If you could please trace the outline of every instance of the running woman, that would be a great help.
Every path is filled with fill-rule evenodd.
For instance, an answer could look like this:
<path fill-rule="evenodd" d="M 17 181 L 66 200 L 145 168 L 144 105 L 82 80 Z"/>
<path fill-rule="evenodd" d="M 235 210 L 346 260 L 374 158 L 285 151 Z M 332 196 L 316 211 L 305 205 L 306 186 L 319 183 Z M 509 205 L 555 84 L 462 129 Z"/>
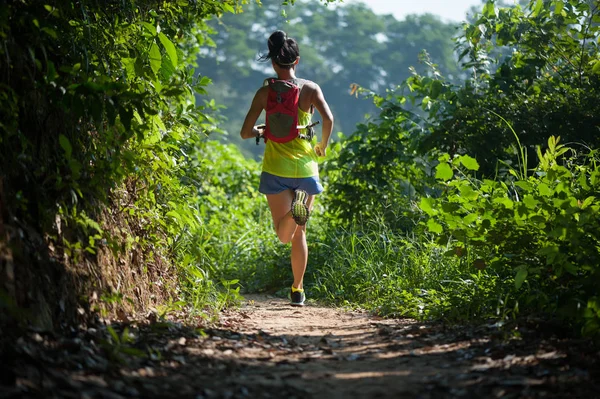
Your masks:
<path fill-rule="evenodd" d="M 314 107 L 318 111 L 322 119 L 322 131 L 321 140 L 313 147 L 310 141 L 300 137 L 284 143 L 267 140 L 263 160 L 259 191 L 266 195 L 276 232 L 280 241 L 285 244 L 291 243 L 291 265 L 294 279 L 291 289 L 291 306 L 303 306 L 305 299 L 303 281 L 308 259 L 308 249 L 306 239 L 306 223 L 313 205 L 315 196 L 324 190 L 319 180 L 318 157 L 326 156 L 327 147 L 333 127 L 334 118 L 319 86 L 314 82 L 297 78 L 296 70 L 300 60 L 299 44 L 282 31 L 275 31 L 268 39 L 268 54 L 261 57 L 263 61 L 270 61 L 278 80 L 290 81 L 301 87 L 298 99 L 298 126 L 310 126 Z M 267 110 L 267 101 L 270 88 L 266 84 L 256 92 L 240 132 L 242 139 L 255 138 L 262 134 L 263 126 L 257 126 L 256 123 L 263 110 Z"/>

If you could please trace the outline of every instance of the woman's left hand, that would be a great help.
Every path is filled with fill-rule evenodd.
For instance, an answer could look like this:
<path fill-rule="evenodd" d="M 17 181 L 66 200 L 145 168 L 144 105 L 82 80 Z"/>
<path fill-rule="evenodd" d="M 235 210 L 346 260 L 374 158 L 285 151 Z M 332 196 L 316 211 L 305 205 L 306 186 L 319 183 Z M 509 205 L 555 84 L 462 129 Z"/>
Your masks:
<path fill-rule="evenodd" d="M 314 146 L 314 150 L 318 157 L 325 157 L 326 155 L 326 153 L 327 145 L 326 145 L 322 143 L 318 143 Z"/>

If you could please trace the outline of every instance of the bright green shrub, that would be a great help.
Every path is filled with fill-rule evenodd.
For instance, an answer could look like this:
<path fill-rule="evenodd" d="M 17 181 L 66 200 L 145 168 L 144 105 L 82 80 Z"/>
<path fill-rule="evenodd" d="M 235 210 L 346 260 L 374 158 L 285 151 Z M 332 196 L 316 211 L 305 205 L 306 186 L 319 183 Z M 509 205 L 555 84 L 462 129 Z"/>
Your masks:
<path fill-rule="evenodd" d="M 535 170 L 521 172 L 511 169 L 511 177 L 497 180 L 478 180 L 471 171 L 479 169 L 475 159 L 466 156 L 442 157 L 436 169 L 436 176 L 445 188 L 444 195 L 437 199 L 424 197 L 419 205 L 430 217 L 426 224 L 429 230 L 440 235 L 440 241 L 452 243 L 460 253 L 468 252 L 474 260 L 472 267 L 479 269 L 490 268 L 501 277 L 513 277 L 515 289 L 505 292 L 523 313 L 542 312 L 583 324 L 585 333 L 591 334 L 599 331 L 596 300 L 600 275 L 600 227 L 598 223 L 600 174 L 596 152 L 592 151 L 583 157 L 578 157 L 574 150 L 559 144 L 559 140 L 552 137 L 548 140 L 548 150 L 543 154 L 538 146 L 539 165 Z"/>

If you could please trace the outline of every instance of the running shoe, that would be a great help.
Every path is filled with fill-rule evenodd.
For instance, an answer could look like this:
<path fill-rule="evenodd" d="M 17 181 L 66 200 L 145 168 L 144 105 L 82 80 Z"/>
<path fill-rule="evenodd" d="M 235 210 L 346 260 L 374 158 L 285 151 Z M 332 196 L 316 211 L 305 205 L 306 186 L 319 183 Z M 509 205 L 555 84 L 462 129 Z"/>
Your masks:
<path fill-rule="evenodd" d="M 304 306 L 304 302 L 306 298 L 305 294 L 303 289 L 297 289 L 293 287 L 292 287 L 290 296 L 291 300 L 290 305 L 299 307 Z"/>
<path fill-rule="evenodd" d="M 300 190 L 295 191 L 294 199 L 292 202 L 291 209 L 292 215 L 297 225 L 305 225 L 308 220 L 309 216 L 309 210 L 307 204 L 308 195 L 306 191 Z"/>

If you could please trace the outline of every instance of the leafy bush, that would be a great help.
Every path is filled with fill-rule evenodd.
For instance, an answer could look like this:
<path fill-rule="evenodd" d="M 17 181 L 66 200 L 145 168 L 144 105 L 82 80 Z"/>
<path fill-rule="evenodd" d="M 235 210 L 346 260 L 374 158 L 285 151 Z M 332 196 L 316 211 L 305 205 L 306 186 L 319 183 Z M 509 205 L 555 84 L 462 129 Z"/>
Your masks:
<path fill-rule="evenodd" d="M 502 277 L 514 276 L 514 289 L 506 292 L 518 305 L 519 309 L 527 313 L 545 313 L 583 324 L 583 332 L 587 334 L 597 333 L 600 329 L 597 308 L 600 250 L 600 230 L 597 222 L 600 203 L 597 194 L 600 183 L 600 173 L 596 150 L 580 157 L 572 148 L 561 145 L 558 138 L 551 137 L 548 141 L 548 150 L 543 153 L 538 146 L 539 166 L 531 172 L 525 170 L 521 173 L 512 169 L 510 178 L 494 180 L 478 180 L 470 171 L 479 169 L 476 160 L 466 156 L 442 157 L 436 169 L 436 175 L 447 189 L 440 199 L 422 198 L 420 206 L 430 217 L 427 223 L 429 230 L 440 235 L 440 242 L 453 242 L 459 254 L 468 252 L 474 260 L 471 266 L 475 269 L 489 268 Z"/>
<path fill-rule="evenodd" d="M 65 1 L 50 6 L 40 2 L 9 2 L 0 6 L 0 34 L 3 38 L 0 69 L 0 187 L 2 206 L 2 238 L 16 255 L 18 285 L 28 287 L 51 305 L 57 318 L 63 317 L 64 309 L 58 309 L 59 300 L 73 312 L 92 290 L 120 290 L 139 307 L 149 304 L 142 299 L 158 293 L 167 301 L 173 294 L 168 271 L 175 261 L 186 256 L 178 250 L 188 247 L 189 230 L 197 231 L 202 225 L 200 198 L 197 191 L 205 183 L 187 179 L 189 168 L 197 166 L 189 156 L 192 152 L 202 160 L 205 136 L 217 130 L 218 116 L 214 102 L 201 100 L 210 81 L 191 67 L 201 46 L 209 45 L 207 18 L 240 8 L 245 1 L 180 2 L 147 1 L 142 4 L 127 2 Z M 74 282 L 71 286 L 56 284 L 57 292 L 47 285 L 46 279 L 64 279 Z M 27 293 L 11 292 L 22 306 L 28 306 Z M 213 294 L 213 286 L 206 284 L 196 288 Z M 25 256 L 32 254 L 42 273 Z M 122 266 L 131 264 L 135 274 Z"/>
<path fill-rule="evenodd" d="M 403 308 L 397 298 L 408 298 L 409 286 L 435 291 L 438 303 L 424 295 L 418 296 L 430 314 L 461 317 L 508 317 L 520 314 L 540 313 L 546 317 L 563 317 L 573 325 L 582 326 L 584 334 L 598 333 L 598 252 L 597 211 L 597 158 L 598 93 L 600 78 L 598 8 L 595 2 L 568 0 L 545 1 L 535 0 L 522 7 L 500 9 L 489 0 L 472 23 L 466 23 L 456 45 L 468 77 L 461 85 L 447 80 L 424 52 L 421 59 L 430 69 L 422 75 L 415 72 L 395 89 L 380 95 L 358 88 L 372 97 L 381 114 L 361 127 L 341 147 L 339 159 L 328 168 L 331 199 L 327 209 L 335 220 L 332 225 L 359 229 L 343 236 L 342 252 L 355 247 L 352 240 L 369 240 L 367 247 L 376 249 L 342 256 L 359 256 L 360 262 L 345 264 L 340 256 L 335 267 L 325 266 L 321 272 L 337 284 L 332 286 L 324 278 L 318 281 L 324 296 L 332 299 L 338 296 L 371 306 L 380 297 L 396 311 L 415 316 L 415 302 Z M 397 275 L 398 260 L 386 258 L 378 238 L 383 228 L 388 236 L 427 242 L 431 234 L 440 237 L 419 255 L 425 259 L 442 248 L 449 275 L 442 278 L 433 273 L 427 283 L 402 276 L 391 280 L 386 276 Z M 415 260 L 407 270 L 431 271 Z M 429 218 L 423 222 L 423 213 L 414 210 L 416 201 Z M 366 287 L 367 278 L 374 287 L 375 296 Z M 558 136 L 569 142 L 569 148 L 559 144 Z M 371 222 L 380 216 L 380 227 L 374 228 Z M 376 266 L 384 258 L 390 265 Z M 334 238 L 324 236 L 329 246 Z M 456 309 L 470 309 L 466 315 Z"/>
<path fill-rule="evenodd" d="M 519 6 L 499 9 L 493 1 L 488 1 L 474 21 L 463 26 L 463 33 L 457 40 L 457 46 L 463 65 L 471 74 L 463 86 L 451 85 L 439 76 L 434 80 L 417 76 L 409 83 L 428 112 L 428 120 L 423 123 L 426 133 L 420 140 L 419 153 L 440 151 L 451 154 L 468 154 L 478 159 L 481 165 L 480 173 L 488 177 L 494 176 L 498 169 L 498 161 L 505 161 L 513 165 L 517 164 L 520 149 L 516 146 L 511 133 L 502 121 L 488 111 L 496 112 L 509 121 L 532 162 L 528 167 L 535 167 L 535 147 L 546 143 L 550 136 L 561 136 L 565 142 L 576 142 L 595 147 L 599 144 L 597 128 L 599 121 L 600 61 L 598 61 L 600 29 L 598 23 L 600 12 L 597 2 L 577 0 L 531 0 L 524 9 Z"/>

